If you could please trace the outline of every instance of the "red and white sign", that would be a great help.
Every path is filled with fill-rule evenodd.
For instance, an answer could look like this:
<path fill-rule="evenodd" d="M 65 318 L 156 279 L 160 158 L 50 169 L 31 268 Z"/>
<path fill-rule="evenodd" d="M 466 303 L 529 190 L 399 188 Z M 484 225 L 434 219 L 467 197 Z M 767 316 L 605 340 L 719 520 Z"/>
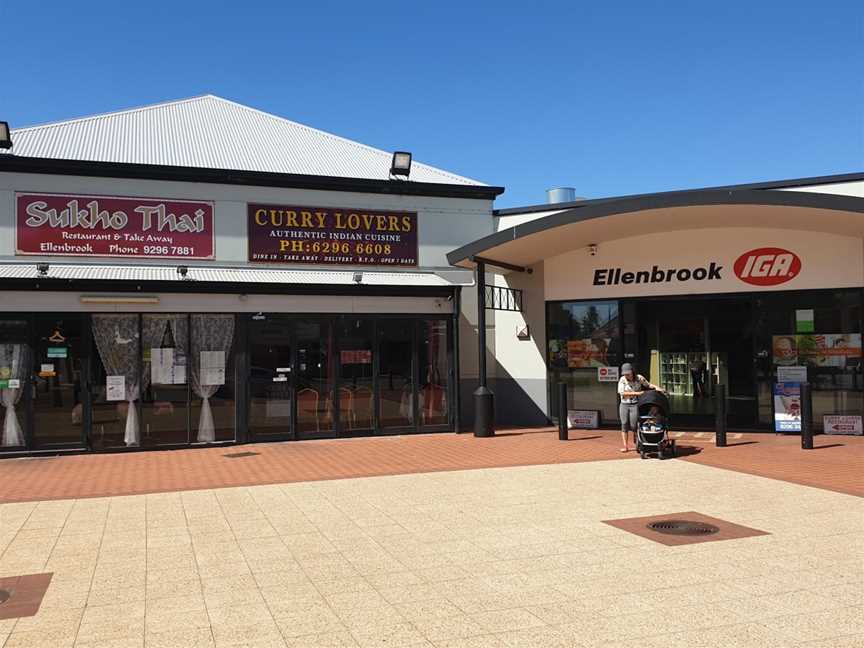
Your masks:
<path fill-rule="evenodd" d="M 735 262 L 733 268 L 737 277 L 748 284 L 760 286 L 772 286 L 781 284 L 789 281 L 800 274 L 802 265 L 799 257 L 794 253 L 781 248 L 765 247 L 752 250 L 741 255 Z"/>
<path fill-rule="evenodd" d="M 599 411 L 595 410 L 568 410 L 568 428 L 587 429 L 597 429 L 599 426 Z"/>
<path fill-rule="evenodd" d="M 214 252 L 213 202 L 79 195 L 42 194 L 16 194 L 16 255 L 174 258 L 183 259 L 213 259 Z"/>
<path fill-rule="evenodd" d="M 864 434 L 864 426 L 862 426 L 862 417 L 855 415 L 825 415 L 823 418 L 823 429 L 826 434 L 859 435 Z"/>
<path fill-rule="evenodd" d="M 599 382 L 616 382 L 620 379 L 619 372 L 619 368 L 616 366 L 602 366 L 597 368 L 597 376 Z"/>

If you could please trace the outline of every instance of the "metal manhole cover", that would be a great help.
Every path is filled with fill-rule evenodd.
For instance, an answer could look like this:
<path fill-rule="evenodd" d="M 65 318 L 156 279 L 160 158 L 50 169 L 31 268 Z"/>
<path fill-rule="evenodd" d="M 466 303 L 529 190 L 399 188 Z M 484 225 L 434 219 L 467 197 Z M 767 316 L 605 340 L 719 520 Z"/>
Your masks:
<path fill-rule="evenodd" d="M 231 459 L 236 458 L 255 456 L 259 455 L 262 453 L 248 451 L 247 452 L 243 452 L 224 454 L 223 457 Z"/>
<path fill-rule="evenodd" d="M 11 596 L 11 594 L 8 590 L 0 589 L 0 604 L 2 604 L 9 600 Z"/>
<path fill-rule="evenodd" d="M 716 526 L 708 523 L 683 520 L 662 520 L 649 523 L 646 527 L 661 534 L 685 536 L 701 536 L 712 535 L 718 533 L 720 529 Z"/>

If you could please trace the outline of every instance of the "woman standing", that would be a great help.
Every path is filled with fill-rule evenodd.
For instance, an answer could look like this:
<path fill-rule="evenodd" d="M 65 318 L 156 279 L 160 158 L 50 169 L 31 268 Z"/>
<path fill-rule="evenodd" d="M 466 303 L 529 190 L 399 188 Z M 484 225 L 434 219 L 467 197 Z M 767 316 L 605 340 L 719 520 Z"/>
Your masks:
<path fill-rule="evenodd" d="M 621 368 L 621 376 L 618 383 L 618 393 L 620 397 L 619 414 L 621 422 L 622 446 L 621 453 L 629 452 L 628 439 L 628 430 L 632 431 L 634 438 L 634 446 L 638 420 L 638 397 L 646 390 L 665 391 L 648 381 L 642 376 L 635 373 L 633 366 L 629 363 L 624 363 Z"/>

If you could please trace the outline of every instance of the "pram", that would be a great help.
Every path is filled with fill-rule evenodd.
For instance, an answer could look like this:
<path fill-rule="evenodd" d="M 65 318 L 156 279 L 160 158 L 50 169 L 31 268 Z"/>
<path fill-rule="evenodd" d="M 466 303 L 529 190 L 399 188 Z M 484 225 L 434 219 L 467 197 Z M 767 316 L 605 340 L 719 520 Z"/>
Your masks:
<path fill-rule="evenodd" d="M 676 457 L 676 446 L 674 440 L 669 439 L 668 432 L 668 424 L 669 404 L 665 393 L 653 390 L 649 390 L 642 393 L 639 397 L 637 403 L 639 418 L 637 429 L 636 449 L 642 459 L 655 454 L 660 460 L 670 457 Z"/>

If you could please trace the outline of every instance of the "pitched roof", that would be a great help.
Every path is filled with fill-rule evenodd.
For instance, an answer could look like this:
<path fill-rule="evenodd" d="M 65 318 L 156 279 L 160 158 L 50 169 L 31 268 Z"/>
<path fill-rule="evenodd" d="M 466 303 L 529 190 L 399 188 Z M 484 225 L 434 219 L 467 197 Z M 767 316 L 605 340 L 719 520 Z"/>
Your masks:
<path fill-rule="evenodd" d="M 13 130 L 14 156 L 187 167 L 384 180 L 388 179 L 392 154 L 252 108 L 213 95 L 212 94 L 137 108 Z M 420 182 L 485 186 L 481 182 L 444 171 L 415 161 L 412 165 L 410 180 Z"/>

